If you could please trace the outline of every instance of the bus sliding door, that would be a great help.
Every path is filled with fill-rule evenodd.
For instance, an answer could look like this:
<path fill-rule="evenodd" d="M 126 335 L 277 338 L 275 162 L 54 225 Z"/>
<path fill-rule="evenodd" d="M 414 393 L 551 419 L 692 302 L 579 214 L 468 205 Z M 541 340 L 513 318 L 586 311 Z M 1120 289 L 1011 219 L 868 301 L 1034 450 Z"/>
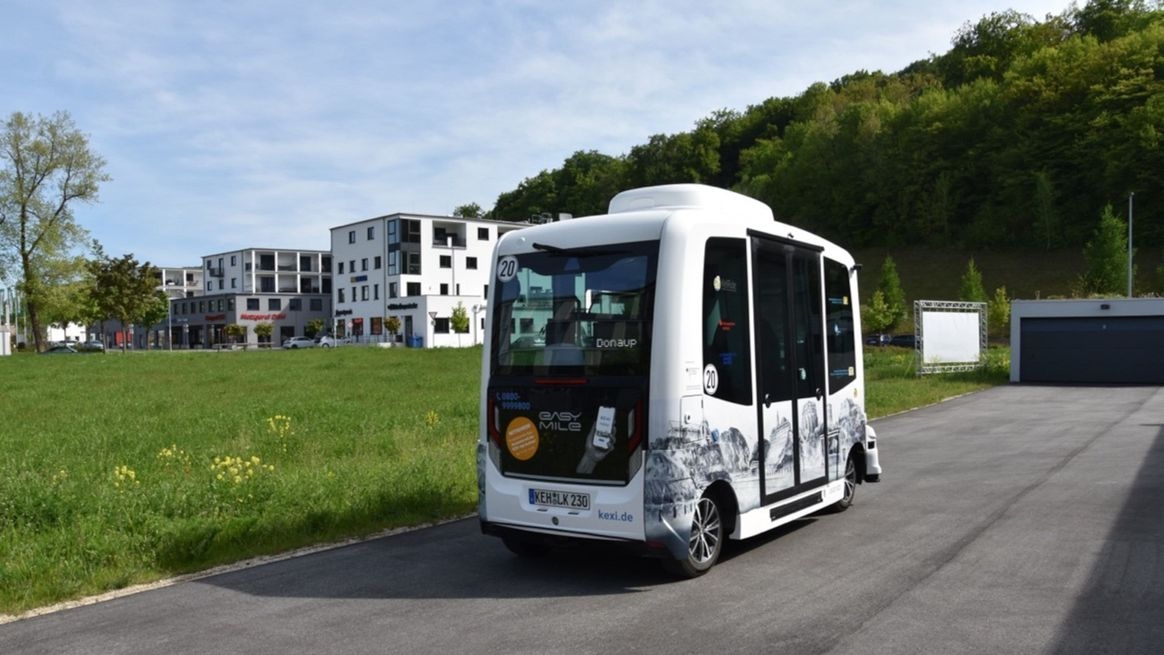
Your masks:
<path fill-rule="evenodd" d="M 827 482 L 827 470 L 824 417 L 824 358 L 821 323 L 820 252 L 792 243 L 754 235 L 752 239 L 753 281 L 757 354 L 757 400 L 760 443 L 761 503 L 766 505 Z"/>

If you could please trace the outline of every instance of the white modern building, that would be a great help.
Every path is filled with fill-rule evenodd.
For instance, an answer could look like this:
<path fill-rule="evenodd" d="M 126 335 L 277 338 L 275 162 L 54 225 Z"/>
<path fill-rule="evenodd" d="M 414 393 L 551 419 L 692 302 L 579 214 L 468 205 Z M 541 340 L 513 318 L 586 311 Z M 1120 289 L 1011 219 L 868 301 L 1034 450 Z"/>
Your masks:
<path fill-rule="evenodd" d="M 320 319 L 325 327 L 331 321 L 331 296 L 332 288 L 331 255 L 328 251 L 250 248 L 204 256 L 200 270 L 202 293 L 173 299 L 170 304 L 169 330 L 174 347 L 217 347 L 233 340 L 225 333 L 227 325 L 238 324 L 245 332 L 236 342 L 249 345 L 259 345 L 261 341 L 255 332 L 255 327 L 270 322 L 273 330 L 269 343 L 277 345 L 288 337 L 306 335 L 313 320 Z"/>
<path fill-rule="evenodd" d="M 335 335 L 359 342 L 395 342 L 413 346 L 467 346 L 483 342 L 486 299 L 489 291 L 489 268 L 492 251 L 499 236 L 529 224 L 440 216 L 395 213 L 331 228 L 331 251 L 334 262 L 334 289 L 332 295 Z M 466 331 L 459 333 L 454 330 L 453 314 L 461 306 L 470 322 Z M 394 316 L 401 326 L 395 335 L 388 334 L 387 321 Z"/>

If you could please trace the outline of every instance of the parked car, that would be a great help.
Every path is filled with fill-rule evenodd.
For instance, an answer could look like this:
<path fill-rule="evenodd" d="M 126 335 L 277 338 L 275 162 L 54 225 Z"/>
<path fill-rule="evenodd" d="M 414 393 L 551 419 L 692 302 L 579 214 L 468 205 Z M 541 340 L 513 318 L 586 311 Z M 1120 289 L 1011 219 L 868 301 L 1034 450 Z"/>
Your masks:
<path fill-rule="evenodd" d="M 874 334 L 866 337 L 864 341 L 865 345 L 874 346 L 883 346 L 890 345 L 891 341 L 891 336 L 887 334 Z"/>
<path fill-rule="evenodd" d="M 327 335 L 326 335 L 315 338 L 314 344 L 318 346 L 327 348 L 350 343 L 350 339 L 345 337 L 343 338 L 339 338 Z"/>
<path fill-rule="evenodd" d="M 92 339 L 78 344 L 78 348 L 83 351 L 96 352 L 104 352 L 105 348 L 104 344 L 99 339 Z"/>
<path fill-rule="evenodd" d="M 916 348 L 916 337 L 912 334 L 906 334 L 904 335 L 897 335 L 893 336 L 890 342 L 890 345 L 907 348 Z"/>
<path fill-rule="evenodd" d="M 62 344 L 53 346 L 41 352 L 40 354 L 77 354 L 79 351 L 75 349 L 71 346 Z"/>
<path fill-rule="evenodd" d="M 282 346 L 285 349 L 310 348 L 315 346 L 315 342 L 311 338 L 300 336 L 294 336 L 283 341 Z"/>

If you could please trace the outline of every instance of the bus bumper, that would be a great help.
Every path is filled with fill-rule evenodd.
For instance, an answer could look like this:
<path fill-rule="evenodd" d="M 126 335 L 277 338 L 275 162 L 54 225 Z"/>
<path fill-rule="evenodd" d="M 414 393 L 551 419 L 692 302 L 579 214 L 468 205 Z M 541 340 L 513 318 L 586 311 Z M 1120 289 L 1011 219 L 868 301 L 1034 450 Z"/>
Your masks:
<path fill-rule="evenodd" d="M 879 461 L 879 451 L 877 447 L 877 440 L 876 433 L 873 427 L 866 425 L 865 462 L 865 467 L 864 482 L 879 482 L 882 470 Z"/>

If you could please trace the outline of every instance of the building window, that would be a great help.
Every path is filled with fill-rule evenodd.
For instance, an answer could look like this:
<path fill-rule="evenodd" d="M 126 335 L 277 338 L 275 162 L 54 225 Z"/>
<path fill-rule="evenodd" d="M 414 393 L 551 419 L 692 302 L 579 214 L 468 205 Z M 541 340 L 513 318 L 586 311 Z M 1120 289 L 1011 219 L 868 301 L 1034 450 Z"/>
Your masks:
<path fill-rule="evenodd" d="M 448 317 L 440 318 L 434 319 L 434 333 L 447 334 L 450 332 L 450 320 Z"/>
<path fill-rule="evenodd" d="M 452 267 L 452 259 L 451 255 L 441 255 L 439 259 L 439 264 L 440 268 L 448 269 Z"/>
<path fill-rule="evenodd" d="M 214 283 L 212 280 L 207 282 L 207 290 L 211 292 L 214 288 Z"/>
<path fill-rule="evenodd" d="M 402 226 L 403 236 L 402 241 L 409 243 L 420 243 L 421 227 L 421 222 L 417 220 L 402 219 Z"/>
<path fill-rule="evenodd" d="M 337 288 L 338 298 L 338 303 L 341 304 L 345 303 L 345 296 L 343 288 Z"/>
<path fill-rule="evenodd" d="M 388 241 L 389 245 L 396 244 L 399 242 L 398 231 L 398 221 L 394 219 L 388 222 Z"/>
<path fill-rule="evenodd" d="M 300 272 L 312 272 L 312 256 L 300 256 Z"/>
<path fill-rule="evenodd" d="M 232 289 L 238 288 L 237 287 L 237 278 L 231 278 L 231 283 L 230 285 Z"/>
<path fill-rule="evenodd" d="M 419 282 L 408 282 L 407 285 L 407 296 L 421 296 L 421 286 Z"/>
<path fill-rule="evenodd" d="M 479 227 L 477 230 L 477 236 L 478 240 L 489 240 L 489 231 L 487 227 Z"/>
<path fill-rule="evenodd" d="M 368 301 L 368 285 L 364 285 L 360 287 L 361 293 L 361 301 Z"/>
<path fill-rule="evenodd" d="M 373 287 L 373 300 L 379 300 L 380 298 L 379 288 L 379 284 L 374 284 Z"/>
<path fill-rule="evenodd" d="M 420 253 L 416 252 L 406 253 L 406 268 L 405 273 L 412 275 L 422 275 L 421 258 Z"/>
<path fill-rule="evenodd" d="M 375 256 L 373 261 L 374 263 L 374 270 L 378 270 L 382 268 L 382 256 Z"/>
<path fill-rule="evenodd" d="M 477 269 L 477 257 L 466 257 L 466 269 L 473 270 Z"/>
<path fill-rule="evenodd" d="M 350 286 L 351 296 L 351 300 L 352 302 L 356 302 L 358 297 L 357 292 L 357 287 L 353 286 L 351 288 Z"/>
<path fill-rule="evenodd" d="M 361 271 L 367 271 L 368 269 L 368 259 L 366 258 L 362 258 L 361 261 Z"/>
<path fill-rule="evenodd" d="M 338 263 L 338 274 L 343 276 L 344 272 L 344 268 L 345 264 L 342 261 Z"/>
<path fill-rule="evenodd" d="M 387 275 L 399 275 L 399 266 L 398 259 L 399 251 L 390 251 L 388 255 L 388 262 Z"/>
<path fill-rule="evenodd" d="M 227 301 L 227 310 L 230 311 L 234 311 L 235 307 L 235 303 L 234 298 L 228 298 Z"/>
<path fill-rule="evenodd" d="M 356 243 L 356 233 L 354 230 L 350 230 L 352 231 L 349 231 L 348 240 L 349 244 L 353 244 Z"/>
<path fill-rule="evenodd" d="M 389 298 L 394 298 L 398 297 L 398 282 L 393 282 L 389 284 L 389 291 L 388 289 Z"/>
<path fill-rule="evenodd" d="M 291 311 L 301 311 L 302 299 L 298 298 L 289 299 L 288 308 Z"/>
<path fill-rule="evenodd" d="M 321 262 L 322 260 L 321 268 L 322 272 L 327 273 L 331 272 L 331 256 L 323 256 Z"/>
<path fill-rule="evenodd" d="M 236 266 L 237 264 L 237 255 L 232 255 L 230 258 L 230 265 L 232 266 Z"/>
<path fill-rule="evenodd" d="M 441 283 L 440 286 L 440 295 L 448 295 L 449 287 L 447 283 Z"/>
<path fill-rule="evenodd" d="M 354 259 L 353 260 L 349 260 L 349 273 L 355 273 L 356 271 L 356 263 Z"/>
<path fill-rule="evenodd" d="M 374 226 L 368 226 L 366 232 L 366 240 L 374 240 Z"/>
<path fill-rule="evenodd" d="M 206 309 L 205 308 L 205 301 L 199 301 L 198 305 L 199 309 L 199 313 L 205 313 Z"/>
<path fill-rule="evenodd" d="M 257 298 L 246 298 L 246 309 L 250 311 L 256 311 L 260 309 L 260 300 Z"/>
<path fill-rule="evenodd" d="M 489 295 L 489 285 L 485 284 L 483 290 L 483 298 L 488 301 Z"/>
<path fill-rule="evenodd" d="M 268 311 L 277 311 L 281 310 L 281 299 L 277 298 L 269 298 L 268 301 Z"/>
<path fill-rule="evenodd" d="M 322 303 L 322 299 L 318 298 L 310 298 L 309 303 L 310 311 L 322 311 L 323 307 Z"/>

